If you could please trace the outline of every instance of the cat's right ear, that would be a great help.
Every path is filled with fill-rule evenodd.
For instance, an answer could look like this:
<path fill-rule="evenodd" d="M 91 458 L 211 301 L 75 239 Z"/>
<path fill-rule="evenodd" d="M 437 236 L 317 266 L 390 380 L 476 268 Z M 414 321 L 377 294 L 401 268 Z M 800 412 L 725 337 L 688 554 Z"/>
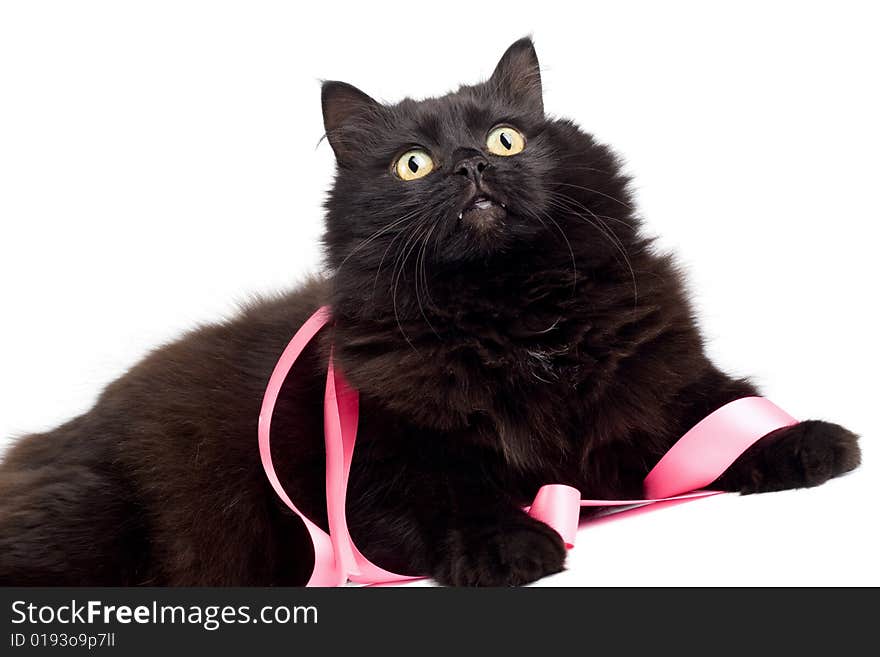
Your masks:
<path fill-rule="evenodd" d="M 336 81 L 325 81 L 322 85 L 321 101 L 326 136 L 336 156 L 339 166 L 347 166 L 353 162 L 358 151 L 359 141 L 358 137 L 359 127 L 361 131 L 381 109 L 381 105 L 371 97 L 350 84 Z"/>
<path fill-rule="evenodd" d="M 539 114 L 543 114 L 542 86 L 539 62 L 531 37 L 524 37 L 513 43 L 502 56 L 489 80 L 492 87 L 518 105 Z"/>

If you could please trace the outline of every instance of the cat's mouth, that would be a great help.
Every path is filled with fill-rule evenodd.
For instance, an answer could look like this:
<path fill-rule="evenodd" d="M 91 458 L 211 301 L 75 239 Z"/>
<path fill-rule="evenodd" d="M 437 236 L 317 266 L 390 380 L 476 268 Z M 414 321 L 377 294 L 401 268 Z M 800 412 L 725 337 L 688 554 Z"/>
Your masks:
<path fill-rule="evenodd" d="M 477 193 L 469 200 L 458 214 L 459 221 L 468 226 L 483 232 L 488 231 L 501 224 L 507 215 L 507 208 L 506 204 L 494 197 L 485 193 Z"/>

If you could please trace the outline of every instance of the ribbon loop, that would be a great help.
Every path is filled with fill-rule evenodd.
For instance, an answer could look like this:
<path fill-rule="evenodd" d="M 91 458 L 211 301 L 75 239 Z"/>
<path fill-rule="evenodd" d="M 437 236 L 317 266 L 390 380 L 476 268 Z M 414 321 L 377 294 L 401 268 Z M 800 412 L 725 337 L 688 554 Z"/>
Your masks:
<path fill-rule="evenodd" d="M 574 546 L 578 525 L 581 502 L 580 491 L 570 486 L 559 484 L 548 484 L 540 488 L 528 512 L 530 516 L 547 524 L 559 534 L 569 549 Z"/>

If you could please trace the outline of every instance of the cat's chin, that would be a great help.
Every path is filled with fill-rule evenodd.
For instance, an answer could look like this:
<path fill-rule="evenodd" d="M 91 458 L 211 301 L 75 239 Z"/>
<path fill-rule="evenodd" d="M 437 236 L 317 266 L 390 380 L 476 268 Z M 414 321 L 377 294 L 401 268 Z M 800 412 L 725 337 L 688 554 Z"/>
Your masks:
<path fill-rule="evenodd" d="M 523 244 L 531 244 L 539 230 L 539 227 L 524 223 L 516 215 L 511 213 L 505 208 L 500 207 L 468 217 L 467 213 L 462 213 L 462 217 L 458 220 L 453 233 L 447 236 L 442 247 L 436 254 L 438 263 L 452 264 L 480 261 L 488 262 L 495 256 L 509 253 Z"/>
<path fill-rule="evenodd" d="M 477 216 L 462 220 L 461 225 L 461 232 L 471 241 L 475 240 L 477 244 L 491 249 L 493 244 L 497 246 L 498 240 L 503 240 L 505 231 L 504 219 L 506 218 L 506 212 L 499 208 L 500 212 L 487 212 L 481 213 Z"/>
<path fill-rule="evenodd" d="M 507 230 L 508 211 L 504 204 L 491 198 L 477 197 L 459 213 L 456 226 L 460 245 L 464 248 L 456 254 L 460 256 L 467 256 L 482 257 L 503 249 L 508 239 Z"/>
<path fill-rule="evenodd" d="M 469 260 L 484 259 L 494 254 L 506 251 L 509 245 L 510 239 L 505 230 L 502 222 L 481 222 L 462 226 L 461 233 L 462 249 L 456 250 L 455 259 L 460 260 Z"/>

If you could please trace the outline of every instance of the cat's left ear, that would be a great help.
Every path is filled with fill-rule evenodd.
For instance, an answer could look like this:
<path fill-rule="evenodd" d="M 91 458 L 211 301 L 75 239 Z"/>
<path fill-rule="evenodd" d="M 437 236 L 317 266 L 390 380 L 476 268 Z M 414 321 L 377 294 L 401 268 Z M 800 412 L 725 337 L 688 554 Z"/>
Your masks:
<path fill-rule="evenodd" d="M 322 85 L 321 101 L 326 136 L 336 156 L 338 165 L 345 167 L 353 163 L 357 157 L 361 146 L 358 132 L 368 126 L 381 110 L 381 104 L 355 87 L 346 83 L 335 81 L 325 81 Z"/>
<path fill-rule="evenodd" d="M 488 83 L 498 92 L 506 96 L 526 110 L 543 114 L 542 84 L 538 59 L 531 37 L 524 37 L 511 45 L 504 54 L 497 65 Z"/>

